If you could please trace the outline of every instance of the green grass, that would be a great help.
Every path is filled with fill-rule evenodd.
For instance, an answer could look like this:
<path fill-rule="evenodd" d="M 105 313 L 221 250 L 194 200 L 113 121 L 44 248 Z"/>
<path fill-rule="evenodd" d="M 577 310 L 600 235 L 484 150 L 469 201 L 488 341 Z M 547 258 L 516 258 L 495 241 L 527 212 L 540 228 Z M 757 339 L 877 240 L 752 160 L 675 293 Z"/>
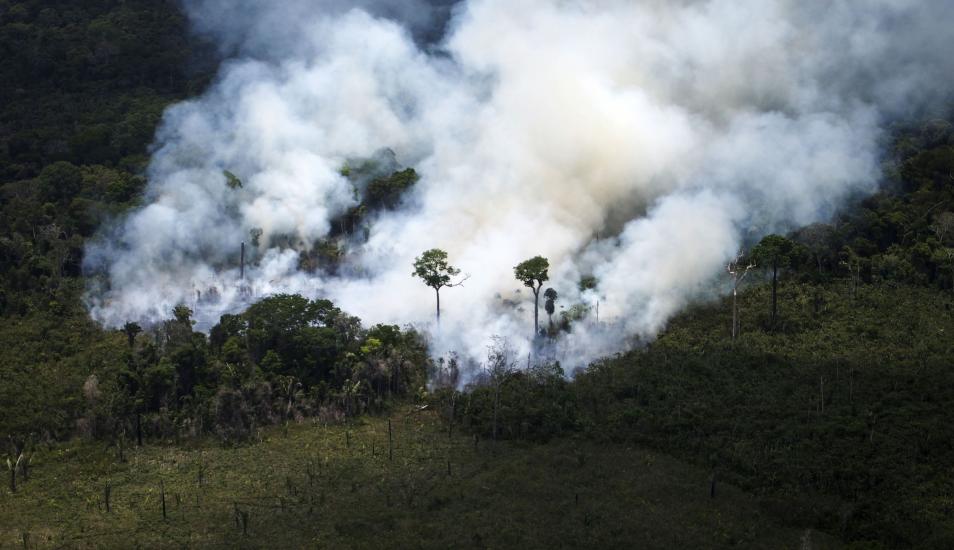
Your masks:
<path fill-rule="evenodd" d="M 476 448 L 470 435 L 449 434 L 433 412 L 406 408 L 391 416 L 394 439 L 393 459 L 388 458 L 387 418 L 367 418 L 345 426 L 298 425 L 261 430 L 251 444 L 227 449 L 211 441 L 127 449 L 127 463 L 119 462 L 116 450 L 97 443 L 77 442 L 36 453 L 30 478 L 14 496 L 5 488 L 0 502 L 0 548 L 22 548 L 24 532 L 30 548 L 171 547 L 285 548 L 290 547 L 506 548 L 605 547 L 676 548 L 721 547 L 800 548 L 807 537 L 814 548 L 836 547 L 835 540 L 816 532 L 781 527 L 762 511 L 758 499 L 728 484 L 718 483 L 716 499 L 709 498 L 709 473 L 661 454 L 627 446 L 563 439 L 544 444 L 480 441 Z M 248 514 L 247 536 L 236 521 L 235 509 Z M 105 512 L 104 490 L 108 480 L 112 488 L 110 513 Z M 167 518 L 162 517 L 160 483 L 166 492 Z"/>

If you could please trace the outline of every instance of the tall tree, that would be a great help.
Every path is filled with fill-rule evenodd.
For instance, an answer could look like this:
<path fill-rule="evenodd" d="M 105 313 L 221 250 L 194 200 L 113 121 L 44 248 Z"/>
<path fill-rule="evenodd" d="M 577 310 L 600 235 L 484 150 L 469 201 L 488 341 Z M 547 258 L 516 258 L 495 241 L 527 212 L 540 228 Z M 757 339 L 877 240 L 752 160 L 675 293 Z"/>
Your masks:
<path fill-rule="evenodd" d="M 753 263 L 743 264 L 743 258 L 741 253 L 735 260 L 727 265 L 727 271 L 729 275 L 733 277 L 732 328 L 731 334 L 733 342 L 738 335 L 739 329 L 737 293 L 739 286 L 742 282 L 750 270 L 757 266 Z"/>
<path fill-rule="evenodd" d="M 548 288 L 544 293 L 545 300 L 545 311 L 547 312 L 549 325 L 552 331 L 552 316 L 555 311 L 555 303 L 558 297 L 558 294 L 556 290 L 552 288 Z"/>
<path fill-rule="evenodd" d="M 548 281 L 548 272 L 549 264 L 547 259 L 541 256 L 536 256 L 521 263 L 514 267 L 515 278 L 531 289 L 534 294 L 534 336 L 536 337 L 539 333 L 539 325 L 538 321 L 539 313 L 539 296 L 540 290 L 544 282 Z"/>
<path fill-rule="evenodd" d="M 763 238 L 752 250 L 751 255 L 754 260 L 771 270 L 772 276 L 771 309 L 771 324 L 774 329 L 777 319 L 777 300 L 778 270 L 789 265 L 796 247 L 795 243 L 784 237 L 774 233 Z"/>
<path fill-rule="evenodd" d="M 460 270 L 449 264 L 447 260 L 447 252 L 440 249 L 435 248 L 426 251 L 420 256 L 415 259 L 412 276 L 422 279 L 426 285 L 434 289 L 436 297 L 436 316 L 438 323 L 440 319 L 440 288 L 460 286 L 468 277 L 468 275 L 456 282 L 451 282 L 453 278 L 460 274 Z"/>
<path fill-rule="evenodd" d="M 132 349 L 134 346 L 136 334 L 137 335 L 143 331 L 140 325 L 134 322 L 126 322 L 121 331 L 127 336 L 129 348 Z"/>

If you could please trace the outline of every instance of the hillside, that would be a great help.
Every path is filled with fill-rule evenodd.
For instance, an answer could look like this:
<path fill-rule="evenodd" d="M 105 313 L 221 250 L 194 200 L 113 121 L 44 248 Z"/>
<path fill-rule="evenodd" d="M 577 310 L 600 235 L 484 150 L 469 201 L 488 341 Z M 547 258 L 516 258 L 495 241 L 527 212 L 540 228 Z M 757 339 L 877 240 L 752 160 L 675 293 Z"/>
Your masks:
<path fill-rule="evenodd" d="M 211 39 L 193 34 L 179 3 L 170 0 L 0 1 L 0 397 L 0 463 L 10 463 L 0 493 L 0 548 L 115 547 L 548 547 L 954 548 L 954 342 L 954 113 L 950 104 L 894 121 L 878 139 L 881 174 L 842 199 L 830 218 L 774 236 L 756 228 L 742 236 L 741 266 L 754 266 L 740 287 L 738 337 L 733 338 L 729 277 L 720 270 L 699 297 L 636 348 L 569 373 L 556 361 L 515 359 L 492 346 L 487 357 L 437 356 L 429 333 L 412 325 L 370 324 L 327 297 L 268 292 L 200 328 L 194 311 L 182 302 L 151 321 L 132 317 L 119 328 L 105 328 L 90 318 L 88 292 L 110 286 L 103 271 L 86 264 L 90 244 L 127 214 L 147 205 L 147 169 L 164 109 L 216 86 L 220 60 Z M 308 278 L 371 277 L 349 256 L 371 242 L 371 225 L 390 215 L 400 222 L 417 211 L 411 195 L 429 186 L 423 166 L 404 165 L 390 143 L 374 143 L 367 154 L 326 168 L 330 178 L 340 178 L 350 201 L 328 220 L 327 235 L 303 248 L 288 234 L 264 236 L 260 226 L 227 237 L 248 240 L 250 256 L 260 236 Z M 599 326 L 581 295 L 601 282 L 582 270 L 548 306 L 563 309 L 529 346 L 542 353 L 582 324 Z M 243 180 L 226 169 L 215 188 L 231 201 L 242 194 Z M 412 38 L 433 48 L 440 29 L 423 29 Z M 618 244 L 622 234 L 597 234 L 595 248 Z M 505 297 L 481 296 L 514 310 L 531 306 Z M 760 174 L 774 170 L 769 159 L 756 159 L 750 169 Z M 622 215 L 629 205 L 613 205 L 606 218 Z M 204 287 L 194 302 L 219 298 Z M 393 459 L 388 457 L 388 422 L 394 436 Z M 402 117 L 427 108 L 403 105 Z M 441 0 L 441 28 L 451 9 Z"/>

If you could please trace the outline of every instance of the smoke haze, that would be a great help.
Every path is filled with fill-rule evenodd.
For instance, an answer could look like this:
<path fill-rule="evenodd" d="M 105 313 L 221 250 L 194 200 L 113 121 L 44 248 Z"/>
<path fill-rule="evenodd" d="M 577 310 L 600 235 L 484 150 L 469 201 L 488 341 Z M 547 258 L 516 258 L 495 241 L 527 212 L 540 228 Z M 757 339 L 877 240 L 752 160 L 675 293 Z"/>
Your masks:
<path fill-rule="evenodd" d="M 631 337 L 652 338 L 687 302 L 711 292 L 744 241 L 828 218 L 849 197 L 874 191 L 880 177 L 880 143 L 887 123 L 943 104 L 954 72 L 952 0 L 789 1 L 785 0 L 573 0 L 471 0 L 463 2 L 190 0 L 184 6 L 199 31 L 214 37 L 230 57 L 205 95 L 169 108 L 158 131 L 144 206 L 103 232 L 87 252 L 86 268 L 102 275 L 87 296 L 93 317 L 108 325 L 168 318 L 175 303 L 195 304 L 197 293 L 216 287 L 221 299 L 195 306 L 203 327 L 247 301 L 239 291 L 238 247 L 256 227 L 263 231 L 259 246 L 249 248 L 248 284 L 256 297 L 283 291 L 326 297 L 364 321 L 431 326 L 434 292 L 410 276 L 414 257 L 434 246 L 448 251 L 452 263 L 471 276 L 463 287 L 442 291 L 442 327 L 430 327 L 435 354 L 455 350 L 466 357 L 482 357 L 492 334 L 507 335 L 525 355 L 532 330 L 532 293 L 513 279 L 513 265 L 538 254 L 550 258 L 550 285 L 561 293 L 558 305 L 599 304 L 603 328 L 582 322 L 561 340 L 561 357 L 569 367 L 624 348 Z M 398 208 L 377 214 L 369 223 L 367 241 L 350 241 L 345 263 L 336 275 L 298 271 L 298 251 L 329 235 L 331 221 L 357 203 L 352 185 L 339 171 L 349 159 L 370 157 L 384 147 L 393 150 L 400 165 L 414 167 L 421 177 Z M 576 283 L 587 274 L 597 277 L 597 288 L 580 293 Z M 244 186 L 231 190 L 222 170 L 238 175 Z"/>

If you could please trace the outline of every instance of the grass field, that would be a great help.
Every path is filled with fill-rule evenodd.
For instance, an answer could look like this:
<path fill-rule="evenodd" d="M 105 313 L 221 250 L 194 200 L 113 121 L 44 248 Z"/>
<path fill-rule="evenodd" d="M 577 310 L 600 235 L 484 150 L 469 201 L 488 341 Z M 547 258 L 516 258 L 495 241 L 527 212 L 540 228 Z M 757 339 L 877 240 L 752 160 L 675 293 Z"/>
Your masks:
<path fill-rule="evenodd" d="M 448 432 L 433 412 L 407 407 L 390 416 L 394 446 L 389 459 L 388 418 L 366 418 L 355 424 L 335 426 L 299 425 L 261 430 L 251 444 L 226 449 L 212 441 L 126 449 L 126 462 L 119 461 L 117 449 L 83 441 L 37 452 L 29 480 L 12 496 L 6 488 L 0 504 L 0 548 L 153 548 L 162 547 L 311 548 L 531 548 L 588 547 L 691 548 L 704 547 L 835 548 L 834 540 L 816 532 L 784 528 L 762 513 L 756 498 L 726 484 L 717 484 L 715 498 L 710 498 L 710 474 L 660 454 L 634 448 L 565 439 L 543 444 L 475 442 L 471 436 Z M 105 503 L 107 483 L 110 487 L 109 512 Z"/>

